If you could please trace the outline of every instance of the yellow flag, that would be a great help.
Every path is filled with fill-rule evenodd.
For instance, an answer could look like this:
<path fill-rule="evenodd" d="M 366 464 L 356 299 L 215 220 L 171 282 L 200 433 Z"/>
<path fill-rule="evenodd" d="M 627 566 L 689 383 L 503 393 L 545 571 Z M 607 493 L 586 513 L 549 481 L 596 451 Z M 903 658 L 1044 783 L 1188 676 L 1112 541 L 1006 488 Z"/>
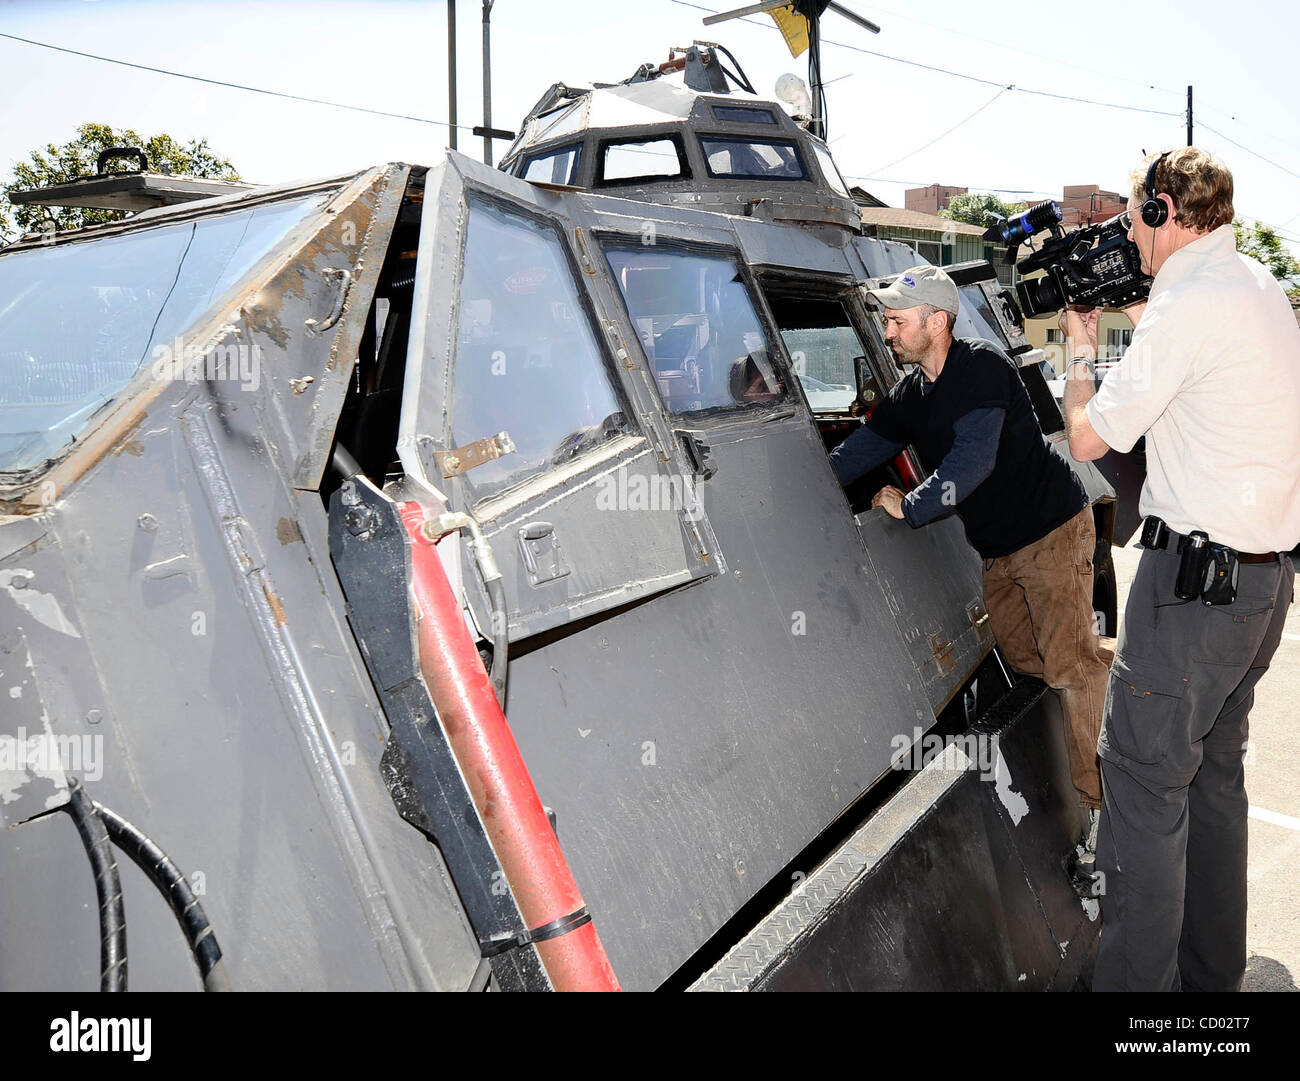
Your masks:
<path fill-rule="evenodd" d="M 794 11 L 792 6 L 772 10 L 768 12 L 780 30 L 793 56 L 797 57 L 809 47 L 808 26 L 806 17 Z"/>

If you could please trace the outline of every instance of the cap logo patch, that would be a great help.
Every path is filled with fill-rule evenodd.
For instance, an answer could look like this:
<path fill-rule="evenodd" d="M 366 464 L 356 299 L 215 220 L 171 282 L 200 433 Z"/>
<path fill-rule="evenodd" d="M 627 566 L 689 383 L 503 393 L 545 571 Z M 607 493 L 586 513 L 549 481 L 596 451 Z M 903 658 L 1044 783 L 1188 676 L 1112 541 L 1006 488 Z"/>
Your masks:
<path fill-rule="evenodd" d="M 916 285 L 916 281 L 912 277 L 908 276 L 903 276 L 900 280 L 902 284 L 913 287 Z"/>

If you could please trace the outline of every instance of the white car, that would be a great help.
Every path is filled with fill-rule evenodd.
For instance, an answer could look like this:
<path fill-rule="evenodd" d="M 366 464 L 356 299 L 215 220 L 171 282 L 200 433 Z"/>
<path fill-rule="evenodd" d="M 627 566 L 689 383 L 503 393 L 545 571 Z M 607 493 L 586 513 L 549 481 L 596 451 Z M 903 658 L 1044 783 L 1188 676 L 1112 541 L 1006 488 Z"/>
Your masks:
<path fill-rule="evenodd" d="M 799 375 L 799 379 L 808 401 L 810 407 L 814 412 L 841 411 L 847 410 L 852 403 L 856 394 L 855 387 L 845 384 L 829 384 L 808 375 Z"/>

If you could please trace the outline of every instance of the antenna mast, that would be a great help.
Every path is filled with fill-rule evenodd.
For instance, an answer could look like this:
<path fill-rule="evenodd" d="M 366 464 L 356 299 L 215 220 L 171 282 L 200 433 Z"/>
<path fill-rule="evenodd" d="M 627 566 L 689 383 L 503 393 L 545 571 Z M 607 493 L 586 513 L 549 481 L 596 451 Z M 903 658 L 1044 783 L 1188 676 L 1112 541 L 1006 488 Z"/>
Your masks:
<path fill-rule="evenodd" d="M 806 49 L 809 53 L 808 62 L 809 84 L 813 113 L 810 131 L 824 141 L 827 137 L 827 112 L 821 63 L 821 15 L 827 8 L 873 33 L 879 34 L 880 27 L 832 0 L 769 0 L 705 17 L 703 23 L 707 26 L 764 12 L 770 14 L 781 30 L 793 55 L 797 56 Z"/>

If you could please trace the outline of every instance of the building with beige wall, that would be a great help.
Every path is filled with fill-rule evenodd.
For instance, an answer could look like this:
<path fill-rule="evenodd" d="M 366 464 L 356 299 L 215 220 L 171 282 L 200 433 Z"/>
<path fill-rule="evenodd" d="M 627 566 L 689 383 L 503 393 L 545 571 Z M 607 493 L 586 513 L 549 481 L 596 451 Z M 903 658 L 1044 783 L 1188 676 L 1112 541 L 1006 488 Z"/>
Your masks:
<path fill-rule="evenodd" d="M 1059 374 L 1063 374 L 1069 358 L 1066 354 L 1064 336 L 1059 329 L 1059 312 L 1024 320 L 1026 338 L 1033 347 L 1043 349 L 1049 361 Z M 1133 325 L 1128 316 L 1118 311 L 1105 310 L 1100 317 L 1098 329 L 1098 357 L 1099 361 L 1116 360 L 1122 357 L 1132 337 Z M 1028 277 L 1042 276 L 1040 271 Z"/>

